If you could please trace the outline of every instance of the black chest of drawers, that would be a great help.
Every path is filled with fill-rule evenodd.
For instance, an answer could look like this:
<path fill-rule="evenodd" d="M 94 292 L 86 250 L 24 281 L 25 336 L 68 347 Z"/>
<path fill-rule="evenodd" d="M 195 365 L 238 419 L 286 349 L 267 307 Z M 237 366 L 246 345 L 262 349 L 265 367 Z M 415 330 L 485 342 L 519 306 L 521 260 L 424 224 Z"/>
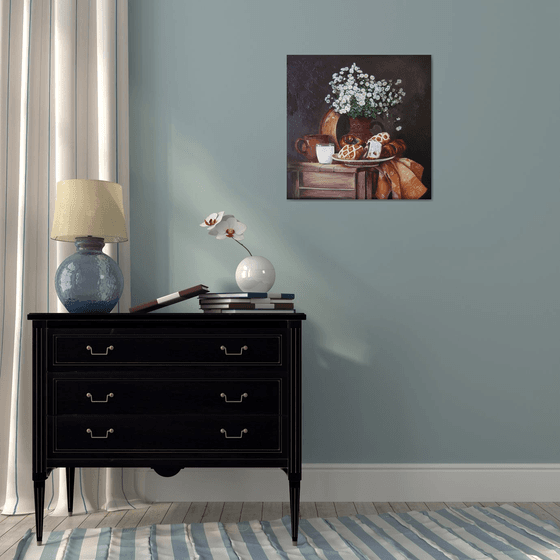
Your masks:
<path fill-rule="evenodd" d="M 66 467 L 69 511 L 71 511 L 75 467 L 150 467 L 163 476 L 172 476 L 184 467 L 261 467 L 280 468 L 288 474 L 293 541 L 297 541 L 301 468 L 301 329 L 305 314 L 271 314 L 263 313 L 217 316 L 208 314 L 116 314 L 88 315 L 59 313 L 34 313 L 27 316 L 33 323 L 33 471 L 37 540 L 42 540 L 45 481 L 54 468 Z"/>

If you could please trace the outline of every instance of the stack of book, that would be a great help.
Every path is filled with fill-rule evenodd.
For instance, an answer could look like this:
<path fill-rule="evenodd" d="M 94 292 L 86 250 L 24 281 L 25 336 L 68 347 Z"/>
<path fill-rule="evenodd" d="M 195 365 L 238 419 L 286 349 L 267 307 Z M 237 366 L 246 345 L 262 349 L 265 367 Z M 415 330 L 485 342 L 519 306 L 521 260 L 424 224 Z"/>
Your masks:
<path fill-rule="evenodd" d="M 204 313 L 224 313 L 228 314 L 241 313 L 254 313 L 258 312 L 269 313 L 295 313 L 294 304 L 295 295 L 286 293 L 247 292 L 214 293 L 208 292 L 199 296 L 200 307 Z"/>

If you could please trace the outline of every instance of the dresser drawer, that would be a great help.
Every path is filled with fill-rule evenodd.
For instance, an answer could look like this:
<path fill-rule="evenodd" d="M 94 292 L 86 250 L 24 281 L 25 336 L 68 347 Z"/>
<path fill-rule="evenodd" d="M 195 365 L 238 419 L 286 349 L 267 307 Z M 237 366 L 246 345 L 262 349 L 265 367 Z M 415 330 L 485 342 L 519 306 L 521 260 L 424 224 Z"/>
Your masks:
<path fill-rule="evenodd" d="M 272 365 L 281 365 L 281 334 L 248 334 L 242 335 L 218 331 L 208 335 L 192 334 L 134 334 L 118 333 L 107 335 L 80 333 L 62 334 L 53 334 L 52 366 L 82 366 L 100 368 L 115 366 L 145 366 L 167 364 L 197 364 L 226 366 L 267 364 Z"/>
<path fill-rule="evenodd" d="M 256 414 L 280 415 L 281 379 L 216 380 L 196 379 L 168 379 L 160 377 L 155 378 L 128 379 L 116 378 L 54 379 L 54 408 L 50 414 L 105 414 L 217 414 L 221 415 Z"/>
<path fill-rule="evenodd" d="M 101 416 L 79 415 L 49 417 L 49 429 L 52 435 L 52 452 L 57 453 L 71 451 L 75 453 L 86 454 L 127 452 L 129 454 L 137 452 L 178 452 L 219 451 L 223 452 L 252 451 L 280 451 L 280 442 L 281 418 L 277 416 L 197 416 L 175 415 L 164 416 L 142 415 Z"/>

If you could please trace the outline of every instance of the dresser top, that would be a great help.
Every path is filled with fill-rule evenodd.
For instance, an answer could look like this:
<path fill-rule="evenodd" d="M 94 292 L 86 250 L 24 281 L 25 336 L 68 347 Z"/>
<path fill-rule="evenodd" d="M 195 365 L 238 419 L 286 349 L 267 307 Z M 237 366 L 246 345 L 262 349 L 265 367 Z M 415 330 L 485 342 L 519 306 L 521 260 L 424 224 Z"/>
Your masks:
<path fill-rule="evenodd" d="M 77 322 L 82 321 L 86 322 L 127 321 L 133 321 L 137 322 L 146 321 L 178 322 L 183 321 L 224 321 L 301 321 L 306 319 L 306 315 L 302 313 L 268 313 L 261 311 L 253 313 L 236 313 L 232 314 L 222 313 L 120 313 L 102 313 L 96 314 L 74 313 L 29 313 L 26 319 L 36 321 L 68 321 Z"/>

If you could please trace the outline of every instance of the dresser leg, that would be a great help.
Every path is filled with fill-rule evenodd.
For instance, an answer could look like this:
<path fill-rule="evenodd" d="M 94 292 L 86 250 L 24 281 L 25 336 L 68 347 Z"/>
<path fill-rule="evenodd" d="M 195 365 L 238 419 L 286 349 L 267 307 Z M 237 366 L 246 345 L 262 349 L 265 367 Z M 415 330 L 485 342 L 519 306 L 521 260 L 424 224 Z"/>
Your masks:
<path fill-rule="evenodd" d="M 40 480 L 34 480 L 34 498 L 35 508 L 36 530 L 36 537 L 38 543 L 42 542 L 43 526 L 44 503 L 45 489 L 45 478 Z"/>
<path fill-rule="evenodd" d="M 289 479 L 290 495 L 290 503 L 291 519 L 292 541 L 296 546 L 298 537 L 299 514 L 300 504 L 300 480 Z"/>
<path fill-rule="evenodd" d="M 74 489 L 75 471 L 75 467 L 66 467 L 66 485 L 67 493 L 68 513 L 71 514 L 73 513 L 73 505 Z"/>

